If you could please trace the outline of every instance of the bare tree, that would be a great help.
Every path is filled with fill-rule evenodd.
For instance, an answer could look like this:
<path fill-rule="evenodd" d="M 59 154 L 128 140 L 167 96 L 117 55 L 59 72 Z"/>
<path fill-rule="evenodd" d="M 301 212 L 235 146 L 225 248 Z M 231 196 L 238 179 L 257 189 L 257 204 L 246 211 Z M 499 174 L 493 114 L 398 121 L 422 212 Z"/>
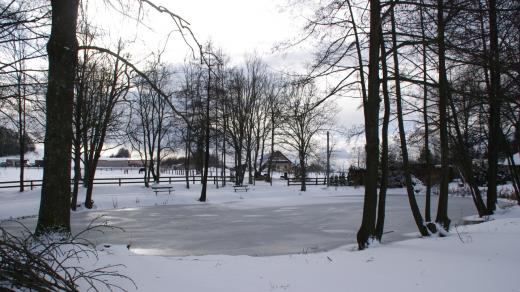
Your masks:
<path fill-rule="evenodd" d="M 282 120 L 280 128 L 280 141 L 284 144 L 297 151 L 299 163 L 299 177 L 301 181 L 301 191 L 306 191 L 307 165 L 307 160 L 311 152 L 316 146 L 316 137 L 321 134 L 323 135 L 333 122 L 335 111 L 330 103 L 323 103 L 319 106 L 315 106 L 320 99 L 316 86 L 312 83 L 302 83 L 297 81 L 289 85 L 286 96 L 282 102 L 283 104 Z"/>
<path fill-rule="evenodd" d="M 396 31 L 396 25 L 394 7 L 390 7 L 392 41 L 394 66 L 396 99 L 396 107 L 400 141 L 403 165 L 405 176 L 405 181 L 409 202 L 415 222 L 422 236 L 428 236 L 429 233 L 425 225 L 419 208 L 416 200 L 412 182 L 410 165 L 409 164 L 408 149 L 404 125 L 403 111 L 401 90 L 401 86 L 399 78 L 400 73 Z"/>
<path fill-rule="evenodd" d="M 0 113 L 17 132 L 20 164 L 19 181 L 19 191 L 24 192 L 25 153 L 32 142 L 29 133 L 35 122 L 36 114 L 32 114 L 38 102 L 38 93 L 40 86 L 42 71 L 38 69 L 36 65 L 44 56 L 43 44 L 45 27 L 47 22 L 46 12 L 48 11 L 40 1 L 10 1 L 0 4 L 0 54 L 1 58 L 0 65 Z"/>
<path fill-rule="evenodd" d="M 157 183 L 160 177 L 161 162 L 167 153 L 164 150 L 173 148 L 169 142 L 173 142 L 170 138 L 174 122 L 172 114 L 168 105 L 162 97 L 154 90 L 149 85 L 144 79 L 137 77 L 135 84 L 137 92 L 131 96 L 132 108 L 133 117 L 129 117 L 132 125 L 129 125 L 127 133 L 128 138 L 134 149 L 138 152 L 145 167 L 145 186 L 148 186 L 149 178 L 153 178 L 153 181 Z M 171 74 L 166 66 L 158 60 L 150 64 L 146 74 L 163 92 L 169 92 L 168 85 L 171 81 Z"/>
<path fill-rule="evenodd" d="M 85 206 L 92 209 L 93 203 L 92 197 L 93 189 L 93 184 L 98 162 L 105 145 L 105 143 L 111 133 L 115 133 L 117 128 L 120 123 L 118 120 L 124 111 L 117 106 L 123 101 L 127 94 L 130 87 L 130 79 L 128 67 L 117 59 L 113 60 L 107 57 L 100 56 L 101 58 L 92 63 L 87 70 L 93 70 L 88 76 L 87 84 L 84 87 L 82 111 L 82 137 L 84 172 L 84 183 L 86 187 Z M 120 42 L 118 50 L 120 53 L 122 49 Z"/>

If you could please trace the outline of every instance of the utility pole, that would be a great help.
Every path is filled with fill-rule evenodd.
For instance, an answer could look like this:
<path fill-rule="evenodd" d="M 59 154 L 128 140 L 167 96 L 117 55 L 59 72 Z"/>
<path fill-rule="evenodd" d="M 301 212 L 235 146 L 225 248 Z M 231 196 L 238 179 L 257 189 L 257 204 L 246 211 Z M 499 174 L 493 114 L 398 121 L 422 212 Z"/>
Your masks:
<path fill-rule="evenodd" d="M 326 175 L 326 181 L 327 187 L 328 187 L 330 183 L 329 179 L 330 175 L 330 155 L 329 138 L 329 131 L 327 131 L 327 154 L 326 152 L 327 158 Z"/>

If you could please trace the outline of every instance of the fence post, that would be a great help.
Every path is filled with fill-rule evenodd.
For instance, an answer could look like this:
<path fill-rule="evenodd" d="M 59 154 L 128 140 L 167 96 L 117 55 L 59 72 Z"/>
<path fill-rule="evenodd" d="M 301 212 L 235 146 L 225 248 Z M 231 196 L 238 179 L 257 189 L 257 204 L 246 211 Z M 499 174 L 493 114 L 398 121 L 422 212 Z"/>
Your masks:
<path fill-rule="evenodd" d="M 119 186 L 121 186 L 121 178 L 119 178 L 118 181 Z"/>
<path fill-rule="evenodd" d="M 287 175 L 287 186 L 289 186 L 289 183 L 290 179 Z"/>
<path fill-rule="evenodd" d="M 30 186 L 31 190 L 33 190 L 33 182 L 31 179 L 30 183 L 31 181 Z"/>
<path fill-rule="evenodd" d="M 171 177 L 169 177 L 169 184 L 171 184 Z"/>

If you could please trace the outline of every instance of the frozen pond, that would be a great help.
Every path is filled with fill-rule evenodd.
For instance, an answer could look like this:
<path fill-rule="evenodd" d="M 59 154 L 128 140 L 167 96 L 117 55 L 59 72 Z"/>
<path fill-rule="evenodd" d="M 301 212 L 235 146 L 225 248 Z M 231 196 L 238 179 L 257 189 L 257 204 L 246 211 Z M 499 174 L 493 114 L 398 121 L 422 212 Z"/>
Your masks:
<path fill-rule="evenodd" d="M 330 250 L 346 244 L 355 243 L 357 230 L 361 221 L 362 199 L 354 200 L 345 198 L 345 202 L 341 202 L 341 196 L 334 196 L 329 203 L 301 205 L 266 206 L 258 207 L 251 205 L 246 208 L 235 203 L 213 205 L 203 204 L 156 206 L 115 210 L 93 211 L 73 214 L 72 220 L 73 230 L 81 230 L 94 218 L 101 216 L 111 225 L 123 228 L 126 232 L 116 231 L 90 234 L 88 238 L 97 244 L 104 243 L 129 245 L 132 251 L 142 254 L 177 256 L 218 254 L 263 256 L 272 255 L 302 253 Z M 407 197 L 401 194 L 394 195 L 390 192 L 387 199 L 386 225 L 383 240 L 386 242 L 419 236 L 410 211 Z M 476 214 L 471 198 L 449 197 L 449 212 L 453 224 L 459 223 L 464 216 Z M 23 223 L 34 227 L 35 219 L 25 219 Z M 419 205 L 424 206 L 424 197 L 418 197 Z M 436 207 L 437 197 L 433 197 L 432 205 Z M 431 215 L 435 219 L 435 211 Z"/>

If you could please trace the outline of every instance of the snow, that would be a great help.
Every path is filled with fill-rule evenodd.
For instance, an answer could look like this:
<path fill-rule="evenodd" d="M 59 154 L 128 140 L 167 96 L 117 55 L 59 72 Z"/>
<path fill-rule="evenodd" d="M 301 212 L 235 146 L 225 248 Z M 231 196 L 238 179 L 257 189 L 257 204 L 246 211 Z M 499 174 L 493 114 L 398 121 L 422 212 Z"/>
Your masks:
<path fill-rule="evenodd" d="M 272 187 L 264 183 L 250 187 L 249 192 L 233 192 L 230 187 L 216 189 L 216 185 L 208 184 L 208 204 L 225 204 L 233 208 L 251 208 L 277 206 L 287 206 L 317 204 L 325 202 L 345 202 L 345 195 L 351 201 L 361 201 L 362 199 L 359 189 L 351 188 L 328 188 L 321 186 L 307 186 L 311 192 L 300 192 L 297 186 L 288 187 L 281 182 L 277 182 L 278 186 Z M 153 191 L 141 185 L 128 185 L 118 186 L 108 185 L 95 186 L 93 197 L 95 210 L 119 209 L 161 205 L 170 205 L 197 204 L 201 188 L 201 184 L 190 185 L 190 190 L 185 189 L 185 184 L 177 183 L 173 185 L 174 190 L 170 196 L 167 192 L 161 192 L 155 195 Z M 21 193 L 16 189 L 0 189 L 0 219 L 7 219 L 37 215 L 39 206 L 41 188 L 37 188 Z M 83 202 L 85 197 L 85 189 L 81 187 L 78 202 Z M 88 211 L 80 207 L 79 212 Z"/>
<path fill-rule="evenodd" d="M 516 272 L 520 258 L 517 247 L 520 237 L 520 207 L 514 207 L 504 214 L 495 216 L 494 220 L 476 225 L 456 227 L 448 237 L 438 237 L 414 239 L 382 245 L 376 245 L 364 251 L 356 251 L 354 246 L 345 246 L 336 250 L 321 253 L 260 257 L 215 255 L 207 256 L 169 257 L 138 255 L 121 246 L 100 247 L 100 261 L 83 262 L 85 269 L 113 263 L 121 263 L 127 267 L 120 271 L 134 280 L 139 291 L 260 291 L 332 291 L 436 291 L 519 291 L 516 279 Z M 130 282 L 121 281 L 120 284 L 130 291 L 137 291 Z"/>
<path fill-rule="evenodd" d="M 345 195 L 351 201 L 362 201 L 361 190 L 353 187 L 327 188 L 323 186 L 308 186 L 309 192 L 300 192 L 298 186 L 287 186 L 284 180 L 274 180 L 274 188 L 264 182 L 257 182 L 257 186 L 251 186 L 247 192 L 232 192 L 229 187 L 217 189 L 213 182 L 208 182 L 208 204 L 226 204 L 233 208 L 255 208 L 259 207 L 304 205 L 317 204 L 325 202 L 345 202 Z M 172 196 L 162 191 L 157 195 L 150 189 L 146 188 L 141 184 L 134 184 L 124 185 L 120 187 L 116 185 L 95 185 L 93 194 L 94 206 L 93 210 L 99 210 L 133 208 L 139 208 L 147 206 L 198 204 L 201 188 L 201 183 L 190 184 L 190 189 L 186 190 L 184 182 L 172 183 L 174 190 Z M 6 189 L 0 189 L 0 219 L 10 219 L 37 215 L 39 206 L 41 191 L 40 187 L 20 193 L 16 188 Z M 96 171 L 96 177 L 139 177 L 136 170 L 132 170 L 127 174 L 123 174 L 122 170 L 115 168 L 111 170 L 100 170 Z M 0 168 L 0 181 L 17 180 L 18 168 Z M 42 168 L 27 168 L 27 179 L 41 179 Z M 86 189 L 81 186 L 78 203 L 84 202 Z M 81 207 L 78 211 L 82 212 L 89 211 Z M 227 185 L 233 184 L 227 181 Z"/>
<path fill-rule="evenodd" d="M 113 280 L 129 291 L 181 291 L 185 292 L 206 291 L 224 292 L 241 291 L 296 291 L 300 292 L 333 291 L 472 291 L 520 291 L 516 279 L 520 254 L 517 249 L 520 238 L 520 207 L 515 206 L 504 210 L 499 210 L 498 214 L 479 224 L 454 227 L 448 237 L 415 238 L 404 241 L 373 245 L 365 251 L 357 251 L 356 246 L 348 245 L 327 252 L 298 254 L 262 257 L 218 255 L 175 257 L 146 255 L 134 249 L 130 250 L 124 245 L 113 245 L 109 242 L 98 246 L 99 258 L 84 258 L 79 265 L 86 269 L 92 269 L 108 265 L 124 264 L 118 271 L 134 280 L 138 290 L 131 282 L 120 279 Z M 208 194 L 209 204 L 223 204 L 232 208 L 257 208 L 263 206 L 278 206 L 280 211 L 290 211 L 293 206 L 347 201 L 356 202 L 362 201 L 363 188 L 310 186 L 308 192 L 300 192 L 297 186 L 287 187 L 284 182 L 276 180 L 274 188 L 260 182 L 247 192 L 235 193 L 228 188 L 218 190 L 212 183 Z M 196 204 L 201 184 L 192 185 L 191 190 L 186 190 L 181 182 L 174 186 L 174 196 L 163 193 L 157 195 L 140 185 L 110 186 L 96 186 L 94 192 L 95 209 L 140 208 L 146 206 L 173 204 Z M 34 216 L 38 213 L 40 189 L 20 193 L 13 189 L 0 189 L 0 219 Z M 0 182 L 10 177 L 16 178 L 16 169 L 0 169 Z M 122 172 L 106 171 L 99 174 L 108 177 L 121 176 Z M 404 189 L 393 190 L 398 194 L 407 195 Z M 212 216 L 208 213 L 201 213 L 196 216 Z M 30 175 L 39 175 L 36 171 Z M 83 209 L 78 212 L 90 212 Z M 329 232 L 341 232 L 336 229 Z"/>

